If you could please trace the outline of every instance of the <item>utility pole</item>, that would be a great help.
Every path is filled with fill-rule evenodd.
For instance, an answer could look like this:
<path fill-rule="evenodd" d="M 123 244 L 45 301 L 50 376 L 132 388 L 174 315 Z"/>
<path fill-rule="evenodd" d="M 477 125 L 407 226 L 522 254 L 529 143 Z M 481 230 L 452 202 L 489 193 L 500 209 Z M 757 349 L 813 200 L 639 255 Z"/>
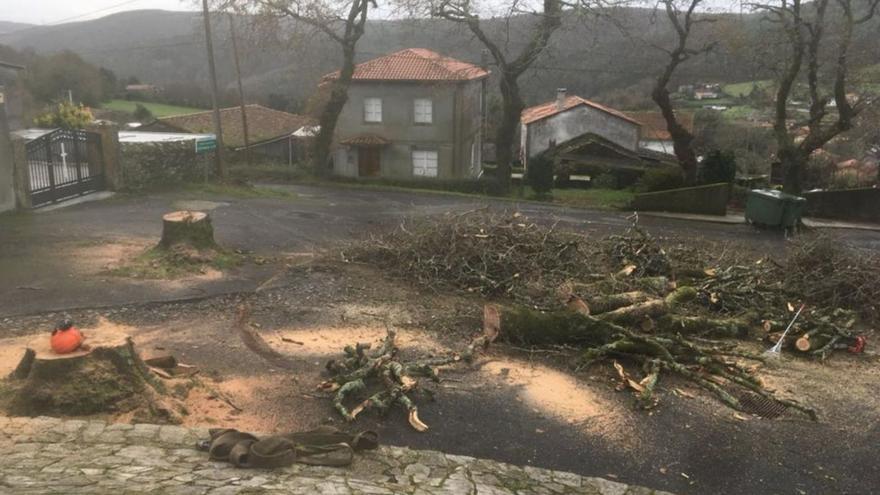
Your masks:
<path fill-rule="evenodd" d="M 209 68 L 209 74 L 211 81 L 211 96 L 213 111 L 213 116 L 217 147 L 215 151 L 215 167 L 218 178 L 222 180 L 225 179 L 225 168 L 223 158 L 223 152 L 222 127 L 220 119 L 220 113 L 218 105 L 218 91 L 212 39 L 208 4 L 208 0 L 202 0 L 204 25 L 205 29 L 207 56 Z"/>
<path fill-rule="evenodd" d="M 245 162 L 250 165 L 251 152 L 250 148 L 248 127 L 245 102 L 242 82 L 237 41 L 234 24 L 234 19 L 232 13 L 228 13 L 229 26 L 232 42 L 234 58 L 234 64 L 236 72 L 240 105 L 241 116 L 245 151 Z"/>

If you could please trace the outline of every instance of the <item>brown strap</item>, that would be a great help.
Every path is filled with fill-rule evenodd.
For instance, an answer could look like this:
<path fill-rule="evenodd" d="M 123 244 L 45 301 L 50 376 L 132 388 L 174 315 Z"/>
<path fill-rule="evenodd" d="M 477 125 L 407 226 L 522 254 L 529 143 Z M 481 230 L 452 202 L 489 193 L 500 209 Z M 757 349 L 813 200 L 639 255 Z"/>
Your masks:
<path fill-rule="evenodd" d="M 260 439 L 248 433 L 232 429 L 215 429 L 209 430 L 211 437 L 209 450 L 211 459 L 227 461 L 238 467 L 247 468 L 272 468 L 289 466 L 296 462 L 313 465 L 334 466 L 345 466 L 352 463 L 354 450 L 375 449 L 378 445 L 378 437 L 375 431 L 366 431 L 351 435 L 332 427 L 322 427 L 309 431 L 270 436 Z"/>

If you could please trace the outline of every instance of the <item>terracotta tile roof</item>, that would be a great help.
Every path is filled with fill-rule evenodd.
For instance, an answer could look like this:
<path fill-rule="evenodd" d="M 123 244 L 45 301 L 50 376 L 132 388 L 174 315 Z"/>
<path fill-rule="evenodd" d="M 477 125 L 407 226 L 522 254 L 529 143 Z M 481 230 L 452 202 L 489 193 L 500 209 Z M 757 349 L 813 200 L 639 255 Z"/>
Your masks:
<path fill-rule="evenodd" d="M 417 48 L 409 48 L 381 57 L 358 64 L 355 68 L 353 79 L 361 81 L 463 81 L 483 78 L 488 76 L 489 72 L 475 65 L 442 55 L 430 50 Z M 321 81 L 328 81 L 338 77 L 339 71 L 324 75 Z"/>
<path fill-rule="evenodd" d="M 566 97 L 562 109 L 557 109 L 555 100 L 531 107 L 525 109 L 521 115 L 521 123 L 528 124 L 568 110 L 581 105 L 586 105 L 636 124 L 641 124 L 625 114 L 617 110 L 577 96 L 573 95 Z"/>
<path fill-rule="evenodd" d="M 381 146 L 390 144 L 389 140 L 381 136 L 373 134 L 360 134 L 340 141 L 341 144 L 353 146 Z"/>
<path fill-rule="evenodd" d="M 666 121 L 660 112 L 627 112 L 628 116 L 642 124 L 642 131 L 641 135 L 643 140 L 652 140 L 667 141 L 672 139 L 667 129 Z M 693 133 L 694 125 L 694 114 L 691 112 L 676 112 L 676 117 L 679 123 L 689 132 Z"/>
<path fill-rule="evenodd" d="M 315 121 L 311 117 L 289 113 L 268 108 L 255 104 L 245 106 L 247 116 L 249 140 L 251 144 L 267 141 L 290 134 L 306 125 L 314 125 Z M 198 133 L 214 133 L 213 116 L 211 111 L 165 117 L 157 120 L 159 124 L 185 132 Z M 224 146 L 236 148 L 244 146 L 244 137 L 242 127 L 240 106 L 220 109 Z"/>

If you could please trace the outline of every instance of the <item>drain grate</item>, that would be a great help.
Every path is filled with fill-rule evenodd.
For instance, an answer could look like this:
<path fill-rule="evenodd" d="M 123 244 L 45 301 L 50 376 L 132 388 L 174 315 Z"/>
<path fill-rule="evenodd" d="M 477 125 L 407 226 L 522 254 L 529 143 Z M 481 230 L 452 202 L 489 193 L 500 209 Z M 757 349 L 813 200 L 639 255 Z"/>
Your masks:
<path fill-rule="evenodd" d="M 744 392 L 739 394 L 738 400 L 742 406 L 743 412 L 760 416 L 769 419 L 775 419 L 785 414 L 789 407 L 770 398 L 749 392 Z"/>

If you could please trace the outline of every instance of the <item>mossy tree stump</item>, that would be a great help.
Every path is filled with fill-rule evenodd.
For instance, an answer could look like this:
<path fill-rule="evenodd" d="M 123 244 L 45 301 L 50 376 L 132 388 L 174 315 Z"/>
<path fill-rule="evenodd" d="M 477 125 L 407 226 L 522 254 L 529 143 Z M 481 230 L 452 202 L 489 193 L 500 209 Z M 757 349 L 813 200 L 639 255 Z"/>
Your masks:
<path fill-rule="evenodd" d="M 173 421 L 174 414 L 162 410 L 167 408 L 158 397 L 165 394 L 165 386 L 153 376 L 136 352 L 131 338 L 121 332 L 101 332 L 93 335 L 87 333 L 88 350 L 79 350 L 69 354 L 57 355 L 51 350 L 48 335 L 41 335 L 30 342 L 21 361 L 6 382 L 9 393 L 8 408 L 13 414 L 31 416 L 43 415 L 68 416 L 124 412 L 147 407 L 153 416 L 165 416 Z"/>
<path fill-rule="evenodd" d="M 158 248 L 167 249 L 177 245 L 185 245 L 200 249 L 215 248 L 216 244 L 210 216 L 205 212 L 182 210 L 169 213 L 163 216 L 163 227 L 162 236 Z"/>

